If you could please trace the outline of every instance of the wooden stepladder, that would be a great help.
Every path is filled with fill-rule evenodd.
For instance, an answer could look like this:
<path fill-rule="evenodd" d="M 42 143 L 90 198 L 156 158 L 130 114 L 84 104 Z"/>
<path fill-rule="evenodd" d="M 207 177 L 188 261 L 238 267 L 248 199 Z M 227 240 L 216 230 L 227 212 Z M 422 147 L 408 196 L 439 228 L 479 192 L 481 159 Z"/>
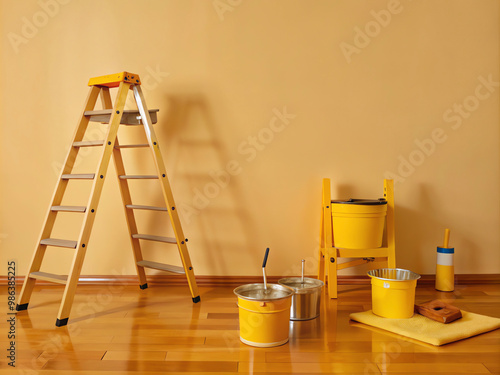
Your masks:
<path fill-rule="evenodd" d="M 386 262 L 388 268 L 395 268 L 395 242 L 394 219 L 394 195 L 393 180 L 387 179 L 384 180 L 384 197 L 387 201 L 387 208 L 384 238 L 384 243 L 382 247 L 370 249 L 351 249 L 335 247 L 335 242 L 333 232 L 332 207 L 330 179 L 323 179 L 321 224 L 320 231 L 319 263 L 318 278 L 326 283 L 326 275 L 328 275 L 328 293 L 331 298 L 337 298 L 337 275 L 338 271 L 344 269 L 375 261 L 379 261 Z M 338 258 L 361 258 L 341 263 L 338 263 Z"/>
<path fill-rule="evenodd" d="M 93 224 L 111 156 L 113 156 L 126 216 L 134 258 L 141 289 L 147 288 L 145 268 L 150 268 L 177 273 L 186 274 L 193 302 L 199 302 L 200 298 L 185 238 L 183 233 L 157 139 L 152 125 L 156 120 L 156 110 L 148 110 L 141 88 L 141 82 L 138 75 L 126 72 L 93 78 L 89 82 L 90 90 L 46 216 L 40 236 L 16 306 L 17 311 L 26 310 L 37 279 L 66 285 L 63 295 L 55 326 L 63 326 L 67 324 Z M 176 238 L 138 234 L 134 210 L 151 210 L 168 212 Z M 166 207 L 145 206 L 132 204 L 128 182 L 132 179 L 155 179 L 159 180 Z M 121 149 L 128 149 L 148 146 L 152 152 L 157 175 L 126 175 Z M 144 260 L 142 254 L 140 240 L 158 241 L 177 245 L 183 267 L 170 265 Z M 68 276 L 52 274 L 40 271 L 45 252 L 51 246 L 67 248 L 75 252 Z M 57 215 L 62 212 L 71 212 L 85 215 L 78 240 L 54 239 L 51 235 Z M 69 206 L 61 205 L 69 180 L 93 180 L 87 206 Z M 71 174 L 79 152 L 83 147 L 102 147 L 96 173 L 80 174 Z M 148 143 L 120 145 L 117 138 L 119 124 L 134 125 L 143 125 Z M 104 140 L 86 140 L 85 135 L 90 121 L 95 122 L 109 123 Z M 124 110 L 125 104 L 129 90 L 133 91 L 138 110 Z M 118 88 L 114 106 L 111 99 L 110 88 Z M 101 97 L 103 110 L 94 110 L 97 99 Z"/>

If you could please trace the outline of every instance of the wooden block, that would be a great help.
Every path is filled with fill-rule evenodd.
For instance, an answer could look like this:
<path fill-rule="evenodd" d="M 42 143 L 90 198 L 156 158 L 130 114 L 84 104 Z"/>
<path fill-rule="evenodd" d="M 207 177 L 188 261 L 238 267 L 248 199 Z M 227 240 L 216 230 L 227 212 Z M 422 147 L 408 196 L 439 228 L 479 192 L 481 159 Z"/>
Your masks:
<path fill-rule="evenodd" d="M 454 306 L 439 300 L 434 300 L 419 305 L 415 305 L 415 312 L 434 320 L 443 323 L 449 323 L 461 318 L 462 316 L 460 309 Z"/>

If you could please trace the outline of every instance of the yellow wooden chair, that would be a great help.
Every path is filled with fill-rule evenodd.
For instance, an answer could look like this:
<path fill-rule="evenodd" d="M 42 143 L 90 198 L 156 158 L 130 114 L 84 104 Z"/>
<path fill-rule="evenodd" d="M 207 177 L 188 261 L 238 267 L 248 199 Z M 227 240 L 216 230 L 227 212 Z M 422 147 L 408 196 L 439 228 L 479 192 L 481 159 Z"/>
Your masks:
<path fill-rule="evenodd" d="M 337 277 L 338 271 L 344 269 L 375 261 L 381 261 L 386 262 L 388 268 L 395 268 L 395 242 L 394 219 L 394 195 L 393 180 L 389 179 L 384 179 L 384 197 L 387 201 L 387 209 L 385 226 L 384 241 L 382 247 L 369 249 L 351 249 L 335 247 L 335 242 L 333 232 L 331 189 L 330 179 L 323 178 L 321 225 L 320 232 L 319 265 L 318 278 L 326 283 L 326 277 L 328 274 L 328 293 L 331 298 L 337 298 L 338 289 L 337 286 Z M 338 258 L 360 258 L 355 260 L 339 263 Z"/>

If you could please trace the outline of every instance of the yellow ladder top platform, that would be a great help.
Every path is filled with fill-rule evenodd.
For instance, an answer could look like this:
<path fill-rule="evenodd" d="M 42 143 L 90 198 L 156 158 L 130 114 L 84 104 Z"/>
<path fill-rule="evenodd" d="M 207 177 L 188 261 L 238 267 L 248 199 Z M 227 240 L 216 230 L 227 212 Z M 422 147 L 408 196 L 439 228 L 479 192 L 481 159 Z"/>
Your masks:
<path fill-rule="evenodd" d="M 127 82 L 136 85 L 140 85 L 141 82 L 138 74 L 130 73 L 125 71 L 123 72 L 91 78 L 90 78 L 88 86 L 103 86 L 111 88 L 118 87 L 121 82 Z"/>

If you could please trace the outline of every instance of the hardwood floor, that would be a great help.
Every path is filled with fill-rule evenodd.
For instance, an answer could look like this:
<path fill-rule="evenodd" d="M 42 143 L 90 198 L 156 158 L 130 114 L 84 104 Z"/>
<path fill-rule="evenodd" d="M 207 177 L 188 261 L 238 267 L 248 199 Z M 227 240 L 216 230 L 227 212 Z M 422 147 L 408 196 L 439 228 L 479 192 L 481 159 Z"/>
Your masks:
<path fill-rule="evenodd" d="M 79 285 L 68 326 L 57 329 L 54 325 L 62 293 L 62 286 L 36 286 L 28 311 L 17 313 L 16 330 L 16 369 L 7 366 L 9 324 L 6 317 L 0 322 L 2 352 L 0 373 L 25 374 L 104 374 L 109 375 L 129 373 L 170 374 L 302 374 L 330 373 L 353 374 L 485 374 L 500 374 L 500 329 L 465 340 L 440 347 L 436 347 L 355 323 L 349 320 L 349 313 L 371 309 L 371 291 L 368 285 L 342 286 L 338 300 L 329 300 L 324 293 L 320 318 L 310 321 L 290 322 L 290 343 L 274 348 L 254 348 L 239 342 L 238 309 L 232 286 L 200 287 L 201 303 L 193 304 L 187 286 L 153 286 L 143 291 L 137 286 L 108 285 Z M 453 293 L 436 292 L 432 286 L 417 287 L 417 303 L 439 298 L 471 312 L 500 317 L 500 285 L 478 285 L 458 285 Z M 1 290 L 5 307 L 7 303 L 6 287 L 2 285 Z"/>

